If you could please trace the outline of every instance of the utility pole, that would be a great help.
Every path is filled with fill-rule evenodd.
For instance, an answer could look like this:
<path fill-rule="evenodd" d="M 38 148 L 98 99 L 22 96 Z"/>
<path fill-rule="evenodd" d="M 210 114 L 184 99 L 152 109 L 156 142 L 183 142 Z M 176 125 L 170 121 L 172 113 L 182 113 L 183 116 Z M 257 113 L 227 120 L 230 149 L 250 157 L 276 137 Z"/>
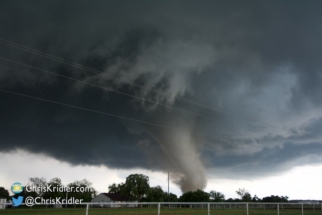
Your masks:
<path fill-rule="evenodd" d="M 67 208 L 67 204 L 68 196 L 68 192 L 66 192 L 66 201 L 65 208 Z"/>
<path fill-rule="evenodd" d="M 169 171 L 168 174 L 168 202 L 170 202 L 169 199 L 170 195 L 169 197 Z"/>

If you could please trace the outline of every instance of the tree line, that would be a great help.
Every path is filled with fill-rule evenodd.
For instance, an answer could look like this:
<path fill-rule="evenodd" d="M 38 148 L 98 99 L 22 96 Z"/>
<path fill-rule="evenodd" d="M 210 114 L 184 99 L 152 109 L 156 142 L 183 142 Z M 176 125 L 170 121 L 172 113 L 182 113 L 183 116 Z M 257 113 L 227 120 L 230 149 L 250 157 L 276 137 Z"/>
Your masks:
<path fill-rule="evenodd" d="M 150 187 L 149 182 L 149 177 L 142 174 L 132 174 L 128 176 L 124 182 L 118 184 L 114 183 L 108 186 L 108 193 L 118 193 L 125 197 L 130 201 L 147 202 L 287 202 L 289 201 L 287 196 L 281 196 L 273 195 L 265 197 L 261 199 L 256 195 L 252 196 L 246 189 L 237 189 L 236 194 L 240 197 L 234 199 L 230 198 L 226 199 L 224 194 L 215 190 L 211 190 L 209 193 L 202 190 L 191 191 L 184 193 L 179 197 L 175 194 L 164 191 L 160 186 Z M 92 183 L 85 179 L 73 182 L 68 184 L 67 187 L 84 187 L 91 188 L 90 190 L 86 190 L 82 192 L 71 192 L 67 193 L 56 191 L 55 192 L 49 191 L 41 191 L 43 190 L 28 192 L 25 188 L 22 193 L 17 195 L 13 195 L 13 197 L 22 196 L 26 197 L 29 196 L 36 197 L 40 196 L 44 199 L 57 198 L 55 197 L 67 198 L 73 197 L 76 199 L 83 199 L 83 202 L 90 202 L 93 197 L 97 195 L 96 190 L 92 187 Z M 29 178 L 28 186 L 41 187 L 51 186 L 51 188 L 63 186 L 61 179 L 56 177 L 47 182 L 46 179 L 35 177 L 33 178 Z M 8 190 L 0 186 L 0 198 L 5 198 L 9 200 L 10 196 Z"/>
<path fill-rule="evenodd" d="M 149 202 L 287 202 L 289 201 L 287 196 L 278 196 L 273 195 L 265 197 L 261 199 L 256 195 L 252 196 L 247 190 L 243 188 L 237 189 L 236 194 L 240 197 L 234 199 L 230 198 L 225 200 L 225 196 L 223 193 L 213 190 L 209 192 L 210 193 L 201 190 L 191 191 L 184 193 L 179 197 L 172 193 L 168 193 L 161 188 L 161 186 L 149 187 L 149 177 L 141 174 L 130 174 L 126 179 L 124 183 L 118 184 L 114 183 L 108 186 L 109 192 L 112 193 L 118 193 L 126 197 L 130 200 L 134 201 Z"/>

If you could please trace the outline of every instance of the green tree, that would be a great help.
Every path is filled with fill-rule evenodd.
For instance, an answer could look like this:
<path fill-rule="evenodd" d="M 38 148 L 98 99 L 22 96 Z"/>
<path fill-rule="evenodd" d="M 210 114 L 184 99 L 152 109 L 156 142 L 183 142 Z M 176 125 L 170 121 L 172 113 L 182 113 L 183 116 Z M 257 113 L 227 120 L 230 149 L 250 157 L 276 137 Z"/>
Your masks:
<path fill-rule="evenodd" d="M 210 197 L 209 193 L 203 191 L 198 189 L 197 191 L 190 191 L 183 194 L 179 199 L 180 202 L 208 202 Z"/>
<path fill-rule="evenodd" d="M 213 191 L 213 190 L 209 192 L 210 196 L 211 199 L 216 202 L 220 202 L 225 201 L 225 197 L 224 194 L 220 193 L 222 192 Z"/>
<path fill-rule="evenodd" d="M 169 196 L 169 201 L 168 199 L 165 201 L 173 202 L 177 202 L 178 200 L 178 198 L 176 194 L 170 193 Z"/>
<path fill-rule="evenodd" d="M 124 187 L 124 191 L 121 189 L 122 192 L 125 193 L 128 198 L 135 198 L 132 200 L 136 200 L 139 201 L 148 194 L 149 190 L 150 190 L 149 181 L 149 177 L 142 174 L 130 174 L 126 179 Z"/>
<path fill-rule="evenodd" d="M 261 201 L 261 200 L 256 194 L 252 199 L 253 202 L 257 202 Z"/>
<path fill-rule="evenodd" d="M 242 201 L 247 202 L 248 202 L 252 201 L 252 197 L 250 193 L 247 192 L 244 196 L 243 195 Z"/>
<path fill-rule="evenodd" d="M 109 193 L 115 193 L 126 194 L 125 188 L 125 184 L 123 183 L 118 184 L 114 183 L 113 184 L 108 186 Z"/>
<path fill-rule="evenodd" d="M 236 192 L 236 193 L 240 198 L 241 200 L 245 194 L 247 191 L 246 192 L 245 188 L 241 188 L 243 189 L 239 188 Z"/>
<path fill-rule="evenodd" d="M 239 197 L 240 195 L 241 200 L 247 202 L 252 200 L 251 194 L 244 188 L 241 189 L 240 187 L 236 192 Z"/>
<path fill-rule="evenodd" d="M 29 177 L 29 181 L 27 185 L 28 186 L 30 187 L 28 188 L 45 188 L 47 185 L 47 183 L 46 179 L 42 177 L 43 178 L 35 177 L 31 177 L 30 179 Z M 43 196 L 44 194 L 44 190 L 42 189 L 38 189 L 35 191 L 33 192 L 36 192 L 38 196 Z"/>
<path fill-rule="evenodd" d="M 9 197 L 9 194 L 8 189 L 7 191 L 4 187 L 0 187 L 0 198 L 6 198 L 8 201 Z"/>
<path fill-rule="evenodd" d="M 225 201 L 227 202 L 240 202 L 241 200 L 237 198 L 234 199 L 230 198 Z"/>
<path fill-rule="evenodd" d="M 148 192 L 146 198 L 145 197 L 144 201 L 151 202 L 162 202 L 167 201 L 167 198 L 168 196 L 166 192 L 164 192 L 160 186 L 155 186 L 157 187 L 151 187 Z"/>
<path fill-rule="evenodd" d="M 85 202 L 90 202 L 92 198 L 92 195 L 96 195 L 96 191 L 92 186 L 92 182 L 89 181 L 85 179 L 78 181 L 74 181 L 74 182 L 67 185 L 69 187 L 74 190 L 74 192 L 70 192 L 68 193 L 68 197 L 73 197 L 76 199 L 82 199 L 84 203 Z"/>
<path fill-rule="evenodd" d="M 268 197 L 265 197 L 261 200 L 264 202 L 288 202 L 288 198 L 290 197 L 284 196 L 280 196 L 282 197 L 278 196 L 272 195 Z"/>
<path fill-rule="evenodd" d="M 60 189 L 63 185 L 62 182 L 60 178 L 56 177 L 56 178 L 51 179 L 47 184 L 50 190 L 46 190 L 46 192 L 44 192 L 43 197 L 45 199 L 60 197 L 62 198 L 66 198 L 66 193 L 62 192 L 59 191 L 59 187 Z"/>

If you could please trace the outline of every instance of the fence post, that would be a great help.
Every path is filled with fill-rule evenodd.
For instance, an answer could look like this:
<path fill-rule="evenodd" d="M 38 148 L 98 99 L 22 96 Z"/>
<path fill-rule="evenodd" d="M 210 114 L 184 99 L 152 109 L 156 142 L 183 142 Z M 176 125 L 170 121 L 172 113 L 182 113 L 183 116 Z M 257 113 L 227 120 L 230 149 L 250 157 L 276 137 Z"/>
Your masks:
<path fill-rule="evenodd" d="M 303 203 L 302 205 L 301 203 L 302 215 L 304 215 L 303 207 Z"/>
<path fill-rule="evenodd" d="M 86 215 L 88 215 L 88 208 L 89 204 L 87 202 L 86 209 Z"/>
<path fill-rule="evenodd" d="M 210 204 L 208 202 L 208 215 L 210 215 Z"/>
<path fill-rule="evenodd" d="M 160 215 L 160 203 L 158 203 L 158 215 Z"/>
<path fill-rule="evenodd" d="M 279 215 L 279 204 L 277 204 L 277 215 Z"/>
<path fill-rule="evenodd" d="M 249 211 L 248 204 L 247 202 L 246 205 L 247 215 L 249 215 Z"/>

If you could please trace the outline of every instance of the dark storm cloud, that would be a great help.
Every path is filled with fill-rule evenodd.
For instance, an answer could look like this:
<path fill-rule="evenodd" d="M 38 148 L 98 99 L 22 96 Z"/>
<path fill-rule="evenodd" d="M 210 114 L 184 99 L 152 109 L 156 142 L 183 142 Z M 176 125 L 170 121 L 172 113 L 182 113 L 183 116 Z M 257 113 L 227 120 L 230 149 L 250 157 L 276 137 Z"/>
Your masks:
<path fill-rule="evenodd" d="M 216 158 L 212 160 L 212 164 L 209 167 L 213 173 L 217 173 L 217 178 L 232 178 L 236 179 L 237 174 L 240 178 L 249 179 L 253 179 L 261 177 L 264 175 L 277 175 L 284 171 L 288 171 L 294 167 L 297 166 L 311 165 L 320 164 L 322 161 L 320 154 L 321 154 L 322 146 L 320 142 L 318 143 L 314 143 L 303 145 L 299 145 L 288 143 L 283 144 L 283 147 L 263 148 L 260 152 L 249 155 L 233 155 L 216 157 Z"/>
<path fill-rule="evenodd" d="M 178 128 L 179 130 L 164 129 L 97 114 L 41 102 L 1 92 L 1 150 L 6 151 L 22 148 L 37 153 L 43 153 L 74 164 L 101 164 L 116 168 L 129 168 L 138 167 L 176 171 L 178 175 L 176 181 L 184 191 L 204 187 L 206 183 L 206 169 L 215 166 L 235 173 L 226 177 L 246 176 L 235 169 L 242 169 L 264 175 L 273 171 L 282 171 L 296 165 L 320 162 L 316 155 L 320 150 L 321 138 L 319 132 L 321 117 L 321 81 L 322 31 L 320 26 L 322 2 L 318 1 L 166 1 L 159 2 L 145 1 L 96 1 L 92 2 L 80 1 L 2 1 L 0 9 L 1 38 L 97 69 L 109 75 L 136 82 L 164 92 L 160 94 L 115 81 L 107 76 L 94 74 L 0 44 L 0 56 L 76 78 L 111 89 L 117 90 L 195 112 L 200 115 L 187 115 L 179 111 L 81 84 L 55 76 L 1 61 L 0 76 L 1 88 L 104 112 L 115 114 Z M 214 111 L 183 102 L 182 97 L 197 101 L 211 107 Z M 210 116 L 215 119 L 206 119 L 199 114 Z"/>

